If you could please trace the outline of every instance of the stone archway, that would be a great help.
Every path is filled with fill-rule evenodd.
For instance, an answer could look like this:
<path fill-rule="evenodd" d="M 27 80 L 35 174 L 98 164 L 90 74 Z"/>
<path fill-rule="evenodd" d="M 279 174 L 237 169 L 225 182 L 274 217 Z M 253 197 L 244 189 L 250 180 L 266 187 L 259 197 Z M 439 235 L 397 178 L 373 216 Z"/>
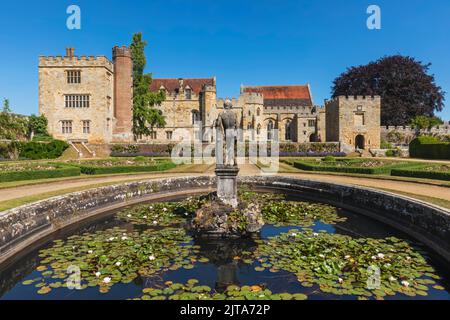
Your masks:
<path fill-rule="evenodd" d="M 364 150 L 365 148 L 365 137 L 362 135 L 357 135 L 355 138 L 355 145 L 356 149 L 359 149 Z"/>
<path fill-rule="evenodd" d="M 318 138 L 317 134 L 314 133 L 310 135 L 309 140 L 311 142 L 318 142 L 319 139 Z"/>

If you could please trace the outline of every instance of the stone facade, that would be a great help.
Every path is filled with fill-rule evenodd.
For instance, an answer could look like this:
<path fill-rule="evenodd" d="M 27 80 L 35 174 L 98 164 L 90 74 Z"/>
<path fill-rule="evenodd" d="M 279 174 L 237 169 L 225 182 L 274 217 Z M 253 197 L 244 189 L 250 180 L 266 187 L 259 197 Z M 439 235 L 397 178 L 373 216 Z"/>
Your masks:
<path fill-rule="evenodd" d="M 332 100 L 326 101 L 325 105 L 326 115 L 326 140 L 329 142 L 340 142 L 342 151 L 349 152 L 358 149 L 380 149 L 380 129 L 381 99 L 379 96 L 371 97 L 365 97 L 361 96 L 353 97 L 339 96 Z"/>
<path fill-rule="evenodd" d="M 39 57 L 39 111 L 49 119 L 49 131 L 55 138 L 75 142 L 87 142 L 91 144 L 126 143 L 136 142 L 162 144 L 176 143 L 184 139 L 189 138 L 211 143 L 214 139 L 213 122 L 223 107 L 224 99 L 217 99 L 216 78 L 154 79 L 149 90 L 154 92 L 164 90 L 167 98 L 156 108 L 160 109 L 166 120 L 166 127 L 156 128 L 149 136 L 135 137 L 132 133 L 132 57 L 130 49 L 126 47 L 113 47 L 113 62 L 104 57 L 75 57 L 73 49 L 68 49 L 65 57 Z M 349 151 L 357 146 L 361 149 L 380 148 L 380 98 L 361 97 L 353 98 L 339 97 L 327 102 L 324 107 L 314 105 L 310 85 L 289 85 L 287 86 L 241 86 L 240 97 L 232 99 L 239 126 L 247 135 L 257 139 L 274 139 L 271 128 L 276 130 L 280 143 L 339 142 Z"/>
<path fill-rule="evenodd" d="M 58 139 L 75 142 L 88 142 L 94 144 L 102 144 L 117 141 L 131 141 L 133 137 L 131 133 L 132 109 L 132 62 L 130 49 L 124 47 L 120 48 L 115 47 L 113 53 L 114 63 L 104 56 L 91 57 L 81 56 L 74 56 L 74 48 L 67 49 L 66 56 L 40 56 L 39 61 L 39 113 L 47 116 L 49 133 Z"/>

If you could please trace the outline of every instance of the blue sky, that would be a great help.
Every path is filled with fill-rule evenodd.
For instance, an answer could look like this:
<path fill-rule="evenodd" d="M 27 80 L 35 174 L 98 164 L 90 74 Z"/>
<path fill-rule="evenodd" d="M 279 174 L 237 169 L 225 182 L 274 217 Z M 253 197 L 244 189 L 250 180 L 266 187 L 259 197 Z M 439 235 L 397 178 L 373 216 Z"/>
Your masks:
<path fill-rule="evenodd" d="M 450 4 L 448 0 L 303 0 L 291 1 L 201 0 L 129 1 L 103 0 L 87 1 L 42 0 L 38 1 L 2 1 L 0 9 L 0 96 L 9 98 L 14 111 L 25 114 L 38 113 L 38 55 L 63 55 L 67 46 L 74 46 L 79 55 L 111 55 L 111 48 L 115 45 L 129 44 L 132 32 L 141 31 L 149 44 L 147 51 L 148 62 L 147 71 L 153 73 L 155 77 L 201 77 L 218 76 L 218 96 L 223 97 L 238 96 L 240 84 L 257 85 L 310 83 L 315 103 L 322 104 L 324 99 L 329 97 L 332 80 L 350 66 L 364 64 L 385 55 L 398 54 L 410 55 L 433 64 L 431 71 L 436 77 L 437 82 L 447 93 L 446 109 L 438 115 L 450 120 Z M 369 31 L 366 26 L 366 9 L 371 4 L 380 5 L 382 12 L 382 30 Z M 72 4 L 80 5 L 82 12 L 82 29 L 70 31 L 66 27 L 66 8 Z"/>

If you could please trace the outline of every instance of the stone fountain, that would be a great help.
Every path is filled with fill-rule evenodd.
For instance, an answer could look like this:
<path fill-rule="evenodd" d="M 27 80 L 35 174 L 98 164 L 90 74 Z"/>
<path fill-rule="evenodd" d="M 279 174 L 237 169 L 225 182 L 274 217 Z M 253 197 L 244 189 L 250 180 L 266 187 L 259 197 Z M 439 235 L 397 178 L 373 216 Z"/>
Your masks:
<path fill-rule="evenodd" d="M 192 224 L 195 231 L 201 236 L 224 237 L 237 237 L 246 236 L 260 231 L 264 223 L 262 218 L 261 209 L 257 203 L 250 203 L 240 202 L 238 196 L 238 191 L 237 178 L 239 171 L 236 159 L 236 154 L 235 143 L 237 135 L 237 117 L 233 110 L 232 102 L 228 99 L 224 102 L 224 109 L 218 116 L 214 123 L 216 134 L 216 169 L 217 193 L 211 195 L 212 201 L 208 203 L 198 210 Z"/>

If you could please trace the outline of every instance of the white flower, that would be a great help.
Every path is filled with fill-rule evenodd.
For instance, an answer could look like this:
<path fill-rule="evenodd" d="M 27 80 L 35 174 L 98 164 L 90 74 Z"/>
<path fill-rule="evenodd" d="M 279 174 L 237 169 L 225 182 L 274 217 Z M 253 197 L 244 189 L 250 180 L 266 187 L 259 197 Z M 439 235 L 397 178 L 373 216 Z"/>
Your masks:
<path fill-rule="evenodd" d="M 409 282 L 404 280 L 404 281 L 401 282 L 402 285 L 406 287 L 409 287 L 410 283 L 409 285 Z"/>
<path fill-rule="evenodd" d="M 292 237 L 296 237 L 297 235 L 297 233 L 292 233 L 291 235 Z"/>
<path fill-rule="evenodd" d="M 390 283 L 391 282 L 393 282 L 397 280 L 395 277 L 391 276 L 389 278 Z"/>
<path fill-rule="evenodd" d="M 130 218 L 133 216 L 130 214 L 128 214 L 127 217 Z"/>
<path fill-rule="evenodd" d="M 313 233 L 313 236 L 317 237 L 319 234 L 317 233 Z"/>
<path fill-rule="evenodd" d="M 153 261 L 157 258 L 153 255 L 151 255 L 150 257 L 149 255 L 149 260 L 152 261 Z"/>
<path fill-rule="evenodd" d="M 351 256 L 350 255 L 346 255 L 345 258 L 345 259 L 349 259 Z"/>
<path fill-rule="evenodd" d="M 408 260 L 411 260 L 411 257 L 407 256 L 406 259 L 406 260 L 410 261 Z"/>
<path fill-rule="evenodd" d="M 338 278 L 338 281 L 341 285 L 343 283 L 343 279 L 342 278 Z"/>
<path fill-rule="evenodd" d="M 117 266 L 121 266 L 121 262 L 116 262 L 115 266 L 116 265 Z"/>
<path fill-rule="evenodd" d="M 108 241 L 110 241 L 110 242 L 115 240 L 115 238 L 113 237 L 109 238 Z"/>
<path fill-rule="evenodd" d="M 153 206 L 150 206 L 150 210 L 154 209 L 153 208 Z"/>
<path fill-rule="evenodd" d="M 372 260 L 376 260 L 377 258 L 377 256 L 372 256 L 371 258 Z"/>
<path fill-rule="evenodd" d="M 101 273 L 100 272 L 96 272 L 95 275 L 97 278 L 100 277 Z"/>
<path fill-rule="evenodd" d="M 159 223 L 157 221 L 153 221 L 153 225 L 157 225 Z"/>
<path fill-rule="evenodd" d="M 166 212 L 169 210 L 167 208 L 163 208 L 163 211 Z"/>
<path fill-rule="evenodd" d="M 385 255 L 384 257 L 384 254 L 380 253 L 377 255 L 379 257 L 377 258 L 384 259 Z"/>
<path fill-rule="evenodd" d="M 387 268 L 388 268 L 392 265 L 390 263 L 386 263 L 385 266 Z"/>
<path fill-rule="evenodd" d="M 325 258 L 325 255 L 321 254 L 318 255 L 320 256 L 318 257 Z"/>
<path fill-rule="evenodd" d="M 89 250 L 88 253 L 91 254 L 94 252 L 91 250 Z"/>
<path fill-rule="evenodd" d="M 127 236 L 124 236 L 120 239 L 125 240 L 129 239 L 128 238 Z"/>
<path fill-rule="evenodd" d="M 112 279 L 110 277 L 106 277 L 103 279 L 103 283 L 107 284 L 111 282 Z"/>
<path fill-rule="evenodd" d="M 183 214 L 186 216 L 190 215 L 186 212 Z"/>
<path fill-rule="evenodd" d="M 145 216 L 143 216 L 144 219 L 148 219 L 147 218 L 146 214 Z"/>

